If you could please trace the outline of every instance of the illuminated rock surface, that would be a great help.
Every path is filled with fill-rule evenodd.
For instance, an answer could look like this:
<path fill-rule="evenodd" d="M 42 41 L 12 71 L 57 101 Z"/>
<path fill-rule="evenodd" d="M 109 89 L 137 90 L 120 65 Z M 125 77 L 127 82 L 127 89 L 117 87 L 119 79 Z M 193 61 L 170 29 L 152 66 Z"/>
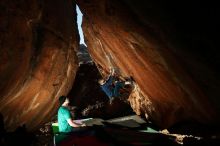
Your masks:
<path fill-rule="evenodd" d="M 12 130 L 25 123 L 28 129 L 33 129 L 51 118 L 57 109 L 57 100 L 58 96 L 67 94 L 71 88 L 77 68 L 77 63 L 74 51 L 77 45 L 78 39 L 74 23 L 74 19 L 75 15 L 73 10 L 74 8 L 71 0 L 63 1 L 56 0 L 52 3 L 48 0 L 40 1 L 36 0 L 32 1 L 28 0 L 20 1 L 12 0 L 14 1 L 1 1 L 0 4 L 1 9 L 0 18 L 0 29 L 1 33 L 0 44 L 0 81 L 0 109 L 5 121 L 5 126 L 7 130 Z"/>
<path fill-rule="evenodd" d="M 220 109 L 219 98 L 219 62 L 217 27 L 218 10 L 214 3 L 178 2 L 174 3 L 160 2 L 156 3 L 152 0 L 144 1 L 124 0 L 77 0 L 84 15 L 83 27 L 86 41 L 92 58 L 104 77 L 109 71 L 109 67 L 114 67 L 122 77 L 132 76 L 136 84 L 136 88 L 128 100 L 133 110 L 139 115 L 144 115 L 150 120 L 159 126 L 165 128 L 169 127 L 176 123 L 186 120 L 194 120 L 206 124 L 217 122 Z M 68 94 L 72 87 L 78 65 L 75 51 L 78 46 L 78 38 L 73 1 L 64 1 L 54 0 L 32 1 L 28 0 L 18 1 L 5 1 L 0 1 L 0 29 L 1 33 L 0 40 L 0 111 L 4 118 L 7 130 L 12 130 L 25 123 L 28 129 L 34 129 L 50 119 L 54 115 L 57 108 L 57 96 Z M 107 113 L 114 115 L 110 107 Z M 118 111 L 121 105 L 117 105 Z"/>
<path fill-rule="evenodd" d="M 216 102 L 219 95 L 218 91 L 219 79 L 217 76 L 217 68 L 218 64 L 216 52 L 215 23 L 209 24 L 205 19 L 216 22 L 215 18 L 210 16 L 215 14 L 215 10 L 214 4 L 207 5 L 202 2 L 200 6 L 195 3 L 173 3 L 146 1 L 127 1 L 109 0 L 97 1 L 79 0 L 78 3 L 84 15 L 83 28 L 87 45 L 90 53 L 96 63 L 103 72 L 104 77 L 112 66 L 124 77 L 132 76 L 137 84 L 137 89 L 128 99 L 134 111 L 139 115 L 144 115 L 152 121 L 162 127 L 168 127 L 177 122 L 184 120 L 195 120 L 204 123 L 211 123 L 217 119 L 216 112 L 219 106 Z M 204 12 L 201 10 L 208 5 L 208 10 Z M 208 51 L 209 47 L 213 52 Z M 207 11 L 212 9 L 214 11 Z"/>

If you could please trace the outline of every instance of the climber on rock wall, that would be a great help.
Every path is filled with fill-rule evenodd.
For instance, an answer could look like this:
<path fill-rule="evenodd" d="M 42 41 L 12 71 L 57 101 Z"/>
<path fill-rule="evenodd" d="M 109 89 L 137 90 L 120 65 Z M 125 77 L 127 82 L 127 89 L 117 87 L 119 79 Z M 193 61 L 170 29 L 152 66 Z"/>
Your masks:
<path fill-rule="evenodd" d="M 126 89 L 127 85 L 132 85 L 133 83 L 134 82 L 130 79 L 126 80 L 128 81 L 123 81 L 119 79 L 118 75 L 115 73 L 115 69 L 111 69 L 110 72 L 110 74 L 106 80 L 104 79 L 99 79 L 99 81 L 98 81 L 102 89 L 106 94 L 109 98 L 110 104 L 112 103 L 113 99 L 117 97 L 121 99 L 121 98 L 123 95 L 122 91 L 123 92 L 126 92 Z"/>

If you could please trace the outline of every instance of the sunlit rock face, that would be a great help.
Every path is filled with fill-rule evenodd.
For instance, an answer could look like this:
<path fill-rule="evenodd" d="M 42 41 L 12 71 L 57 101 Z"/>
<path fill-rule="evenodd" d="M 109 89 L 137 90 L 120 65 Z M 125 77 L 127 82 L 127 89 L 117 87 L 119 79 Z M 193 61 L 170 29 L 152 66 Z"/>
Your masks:
<path fill-rule="evenodd" d="M 109 67 L 114 67 L 123 77 L 132 76 L 137 84 L 137 86 L 132 94 L 128 99 L 134 111 L 139 115 L 144 115 L 158 125 L 165 128 L 169 127 L 178 122 L 185 120 L 194 120 L 208 124 L 217 121 L 217 112 L 219 108 L 218 91 L 219 80 L 216 69 L 218 65 L 215 44 L 214 38 L 209 31 L 215 33 L 215 29 L 212 28 L 218 25 L 211 25 L 203 19 L 210 19 L 210 21 L 218 22 L 214 18 L 213 20 L 208 16 L 218 10 L 209 5 L 211 11 L 202 12 L 204 4 L 200 7 L 197 3 L 185 3 L 181 4 L 177 3 L 170 4 L 166 1 L 157 3 L 152 0 L 144 1 L 96 0 L 91 1 L 87 0 L 78 0 L 79 6 L 84 14 L 83 27 L 87 44 L 92 57 L 103 72 L 104 77 L 109 71 Z M 205 48 L 201 43 L 206 45 Z"/>
<path fill-rule="evenodd" d="M 78 41 L 78 37 L 76 32 L 74 7 L 72 0 L 68 0 L 64 1 L 56 0 L 51 1 L 47 0 L 40 1 L 36 0 L 24 0 L 20 1 L 14 0 L 11 1 L 3 0 L 0 3 L 0 29 L 1 33 L 0 40 L 0 94 L 0 113 L 3 115 L 5 123 L 5 128 L 8 130 L 12 130 L 21 125 L 25 124 L 28 130 L 33 130 L 41 124 L 48 121 L 56 111 L 58 103 L 57 100 L 59 95 L 66 95 L 71 88 L 77 67 L 76 65 L 77 61 L 75 55 L 74 50 Z"/>

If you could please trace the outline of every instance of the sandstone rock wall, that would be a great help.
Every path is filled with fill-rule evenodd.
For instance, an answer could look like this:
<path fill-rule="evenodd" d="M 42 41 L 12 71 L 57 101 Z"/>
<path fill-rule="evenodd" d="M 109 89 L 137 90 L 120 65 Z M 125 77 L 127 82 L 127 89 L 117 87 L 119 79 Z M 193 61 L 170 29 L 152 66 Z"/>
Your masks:
<path fill-rule="evenodd" d="M 123 77 L 133 76 L 137 86 L 134 91 L 128 99 L 133 110 L 139 115 L 144 115 L 160 126 L 165 128 L 183 120 L 195 120 L 204 123 L 216 122 L 219 114 L 219 89 L 220 81 L 218 76 L 219 72 L 219 56 L 217 52 L 218 41 L 216 35 L 218 12 L 214 4 L 198 2 L 182 3 L 170 3 L 164 1 L 142 0 L 138 1 L 132 0 L 77 0 L 84 15 L 83 29 L 85 34 L 85 39 L 92 57 L 104 77 L 112 66 Z M 71 88 L 78 67 L 75 50 L 79 39 L 77 32 L 75 8 L 74 1 L 67 0 L 63 1 L 55 0 L 28 0 L 12 1 L 1 0 L 0 5 L 0 82 L 0 112 L 4 117 L 6 129 L 12 130 L 24 123 L 29 130 L 35 129 L 53 116 L 57 108 L 57 99 L 59 95 L 68 94 Z"/>
<path fill-rule="evenodd" d="M 55 0 L 51 1 L 47 0 L 40 1 L 36 0 L 23 0 L 19 1 L 15 0 L 10 1 L 2 0 L 0 3 L 0 29 L 1 33 L 0 40 L 0 94 L 0 112 L 3 115 L 5 123 L 5 128 L 8 130 L 12 130 L 21 125 L 25 124 L 28 129 L 32 130 L 36 128 L 41 124 L 48 121 L 54 114 L 57 108 L 57 103 L 58 96 L 67 94 L 71 88 L 77 68 L 77 62 L 74 51 L 77 46 L 78 38 L 76 27 L 75 7 L 72 0 L 67 0 L 63 1 Z"/>
<path fill-rule="evenodd" d="M 195 78 L 191 75 L 190 65 L 184 64 L 182 60 L 186 61 L 190 54 L 184 51 L 185 42 L 178 44 L 173 41 L 174 35 L 179 36 L 173 27 L 175 24 L 164 11 L 163 7 L 165 2 L 156 4 L 152 1 L 133 1 L 105 0 L 101 1 L 95 0 L 91 1 L 85 0 L 78 0 L 78 3 L 84 15 L 83 28 L 87 45 L 92 56 L 97 65 L 103 72 L 104 77 L 109 71 L 110 67 L 114 67 L 123 77 L 132 76 L 137 84 L 137 89 L 128 99 L 133 109 L 137 114 L 145 116 L 160 126 L 166 128 L 177 122 L 184 120 L 196 120 L 206 124 L 216 120 L 216 110 L 213 105 L 213 97 L 207 95 L 202 89 Z M 193 56 L 189 59 L 195 62 Z M 180 59 L 179 55 L 182 55 Z"/>

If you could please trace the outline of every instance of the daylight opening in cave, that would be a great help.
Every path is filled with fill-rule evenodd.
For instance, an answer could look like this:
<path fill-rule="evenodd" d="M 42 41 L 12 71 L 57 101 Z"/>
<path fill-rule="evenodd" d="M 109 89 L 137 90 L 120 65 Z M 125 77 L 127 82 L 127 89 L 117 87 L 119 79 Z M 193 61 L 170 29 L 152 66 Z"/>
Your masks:
<path fill-rule="evenodd" d="M 77 54 L 79 62 L 79 65 L 84 64 L 93 63 L 93 62 L 87 48 L 87 46 L 84 40 L 84 36 L 83 31 L 81 25 L 82 25 L 83 15 L 79 7 L 77 6 L 79 5 L 76 5 L 77 21 L 77 25 L 80 38 L 79 47 Z"/>
<path fill-rule="evenodd" d="M 78 6 L 77 4 L 76 6 L 77 18 L 77 22 L 78 30 L 80 38 L 80 44 L 84 44 L 86 46 L 85 42 L 84 41 L 84 37 L 82 27 L 81 28 L 82 23 L 83 15 L 79 7 Z"/>

